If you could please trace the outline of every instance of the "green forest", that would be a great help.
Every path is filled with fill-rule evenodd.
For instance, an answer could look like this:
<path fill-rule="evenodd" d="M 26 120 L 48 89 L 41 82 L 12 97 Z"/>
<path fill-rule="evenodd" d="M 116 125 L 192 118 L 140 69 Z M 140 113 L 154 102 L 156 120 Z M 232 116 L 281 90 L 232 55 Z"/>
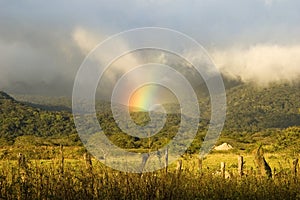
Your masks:
<path fill-rule="evenodd" d="M 227 90 L 227 115 L 224 129 L 217 144 L 227 142 L 234 146 L 236 150 L 249 151 L 259 143 L 266 145 L 269 151 L 284 151 L 288 150 L 300 152 L 300 148 L 297 144 L 300 140 L 300 88 L 299 84 L 274 84 L 267 87 L 259 87 L 249 84 L 240 84 Z M 1 146 L 19 145 L 35 145 L 40 146 L 49 145 L 82 146 L 82 142 L 77 134 L 73 120 L 71 109 L 71 100 L 66 97 L 51 97 L 20 95 L 10 95 L 4 92 L 0 92 L 0 140 Z M 172 113 L 168 114 L 166 123 L 162 130 L 151 138 L 151 144 L 149 144 L 149 139 L 142 139 L 130 136 L 122 132 L 116 123 L 112 115 L 109 102 L 99 101 L 96 107 L 98 120 L 104 132 L 113 143 L 123 148 L 140 150 L 147 149 L 156 149 L 167 143 L 177 132 L 180 122 L 180 113 Z M 209 98 L 205 96 L 201 98 L 199 103 L 202 116 L 200 122 L 197 136 L 188 151 L 190 153 L 194 153 L 199 150 L 209 124 L 210 116 L 210 103 Z M 134 112 L 130 115 L 136 123 L 141 125 L 149 122 L 149 116 L 147 112 Z M 160 118 L 159 113 L 156 118 Z"/>

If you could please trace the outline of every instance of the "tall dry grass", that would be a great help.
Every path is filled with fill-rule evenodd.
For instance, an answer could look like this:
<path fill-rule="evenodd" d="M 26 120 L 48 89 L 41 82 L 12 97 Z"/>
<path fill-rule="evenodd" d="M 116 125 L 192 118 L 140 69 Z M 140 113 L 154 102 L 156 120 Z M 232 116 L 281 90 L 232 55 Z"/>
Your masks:
<path fill-rule="evenodd" d="M 188 166 L 182 169 L 170 169 L 168 173 L 163 170 L 151 173 L 138 174 L 134 174 L 119 172 L 108 168 L 97 162 L 92 163 L 87 155 L 84 159 L 74 162 L 70 162 L 62 159 L 58 159 L 49 161 L 29 161 L 22 157 L 19 162 L 6 160 L 2 162 L 0 173 L 0 199 L 300 199 L 300 190 L 299 177 L 295 176 L 292 172 L 285 172 L 271 179 L 249 174 L 241 177 L 237 173 L 226 179 L 209 171 L 199 172 L 188 169 Z"/>

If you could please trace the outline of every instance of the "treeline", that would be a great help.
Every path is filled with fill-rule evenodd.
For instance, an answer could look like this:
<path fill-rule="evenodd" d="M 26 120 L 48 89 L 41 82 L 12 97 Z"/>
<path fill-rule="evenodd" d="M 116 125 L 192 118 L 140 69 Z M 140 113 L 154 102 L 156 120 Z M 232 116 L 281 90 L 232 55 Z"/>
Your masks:
<path fill-rule="evenodd" d="M 222 136 L 219 142 L 231 142 L 239 149 L 248 149 L 254 144 L 258 142 L 263 142 L 267 144 L 277 144 L 271 149 L 279 150 L 284 149 L 285 145 L 281 143 L 282 137 L 289 137 L 284 141 L 298 141 L 297 137 L 293 138 L 300 131 L 296 128 L 300 126 L 300 85 L 278 84 L 264 88 L 260 88 L 250 85 L 240 85 L 227 91 L 227 116 Z M 30 135 L 47 139 L 45 143 L 37 142 L 35 144 L 57 144 L 62 141 L 66 145 L 80 145 L 81 143 L 76 131 L 70 107 L 70 101 L 65 98 L 55 98 L 51 103 L 51 97 L 44 100 L 45 105 L 41 105 L 43 97 L 34 97 L 35 100 L 29 103 L 17 101 L 2 91 L 0 94 L 0 145 L 10 145 L 16 143 L 18 137 Z M 177 132 L 181 121 L 181 115 L 175 112 L 168 114 L 166 124 L 159 133 L 149 139 L 148 138 L 142 139 L 123 133 L 116 123 L 112 115 L 110 108 L 110 104 L 106 102 L 99 102 L 96 107 L 99 122 L 105 134 L 109 137 L 112 142 L 121 147 L 129 149 L 156 149 L 168 143 Z M 201 113 L 198 134 L 192 146 L 189 151 L 194 152 L 198 150 L 207 130 L 210 118 L 210 104 L 209 99 L 204 97 L 200 99 L 200 107 Z M 150 120 L 148 112 L 135 112 L 130 115 L 136 123 L 140 125 L 145 125 Z M 157 114 L 154 120 L 161 120 L 161 116 Z M 23 101 L 30 99 L 29 97 L 21 96 Z M 168 109 L 175 111 L 179 108 L 171 109 L 172 105 L 168 105 Z M 64 109 L 57 111 L 58 106 Z"/>
<path fill-rule="evenodd" d="M 2 92 L 0 95 L 0 122 L 1 126 L 0 131 L 0 137 L 6 140 L 10 145 L 17 137 L 27 135 L 33 135 L 41 137 L 60 136 L 65 136 L 69 135 L 76 134 L 76 132 L 71 113 L 65 111 L 63 112 L 53 112 L 36 108 L 31 107 L 23 103 L 18 102 L 6 94 Z"/>
<path fill-rule="evenodd" d="M 233 88 L 227 92 L 227 114 L 225 128 L 226 131 L 237 131 L 241 132 L 245 131 L 253 133 L 271 128 L 286 128 L 292 126 L 300 126 L 300 85 L 298 84 L 290 85 L 292 84 L 273 84 L 268 87 L 262 88 L 256 87 L 252 85 L 243 85 Z"/>

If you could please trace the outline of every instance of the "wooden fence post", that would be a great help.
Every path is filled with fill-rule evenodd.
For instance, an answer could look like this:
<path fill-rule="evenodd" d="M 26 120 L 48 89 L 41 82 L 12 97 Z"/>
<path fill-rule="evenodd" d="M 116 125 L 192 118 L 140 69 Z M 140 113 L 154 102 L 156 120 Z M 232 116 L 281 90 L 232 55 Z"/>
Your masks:
<path fill-rule="evenodd" d="M 92 170 L 92 161 L 91 156 L 87 151 L 85 154 L 84 152 L 84 157 L 86 168 L 90 173 Z"/>
<path fill-rule="evenodd" d="M 299 161 L 297 157 L 294 161 L 293 159 L 293 171 L 292 169 L 295 179 L 297 177 L 297 173 L 298 163 Z"/>
<path fill-rule="evenodd" d="M 199 158 L 198 159 L 198 171 L 201 172 L 202 172 L 202 164 L 203 158 L 201 157 Z"/>
<path fill-rule="evenodd" d="M 261 144 L 257 150 L 256 149 L 255 155 L 255 159 L 257 166 L 258 164 L 258 169 L 259 173 L 261 176 L 265 176 L 269 178 L 272 178 L 272 172 L 271 168 L 265 159 L 263 155 L 262 145 Z"/>
<path fill-rule="evenodd" d="M 176 169 L 178 173 L 180 173 L 182 169 L 182 160 L 181 159 L 177 161 L 177 165 Z"/>
<path fill-rule="evenodd" d="M 167 174 L 168 171 L 168 148 L 167 146 L 165 153 L 165 168 Z"/>
<path fill-rule="evenodd" d="M 140 169 L 142 174 L 142 172 L 143 172 L 147 162 L 150 156 L 150 154 L 148 153 L 144 153 L 142 157 L 142 161 Z"/>
<path fill-rule="evenodd" d="M 62 176 L 64 172 L 64 156 L 63 149 L 63 145 L 60 145 L 60 150 L 61 158 L 60 169 L 61 171 L 60 172 Z"/>
<path fill-rule="evenodd" d="M 225 177 L 225 162 L 221 162 L 221 174 L 224 179 Z"/>
<path fill-rule="evenodd" d="M 21 153 L 19 153 L 18 156 L 18 165 L 19 169 L 22 168 L 26 168 L 26 160 L 25 155 L 24 155 Z"/>
<path fill-rule="evenodd" d="M 243 175 L 243 164 L 244 166 L 243 156 L 239 156 L 238 159 L 238 172 L 240 177 L 244 176 Z"/>

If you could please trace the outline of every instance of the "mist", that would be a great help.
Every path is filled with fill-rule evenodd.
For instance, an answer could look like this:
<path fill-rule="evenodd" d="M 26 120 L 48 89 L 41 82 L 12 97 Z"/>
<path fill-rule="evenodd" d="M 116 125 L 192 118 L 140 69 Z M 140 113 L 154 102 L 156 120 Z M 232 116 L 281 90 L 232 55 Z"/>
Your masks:
<path fill-rule="evenodd" d="M 254 83 L 261 86 L 268 86 L 268 84 L 276 82 L 292 83 L 300 81 L 300 45 L 286 45 L 266 44 L 262 43 L 248 46 L 238 46 L 222 48 L 214 48 L 208 49 L 208 54 L 219 70 L 227 78 L 240 80 L 245 83 Z M 108 70 L 105 75 L 107 84 L 109 81 L 116 82 L 118 77 L 133 67 L 148 62 L 155 62 L 165 64 L 171 66 L 179 71 L 188 78 L 192 85 L 197 86 L 203 82 L 201 76 L 197 75 L 195 70 L 191 69 L 190 65 L 179 58 L 166 52 L 148 51 L 149 52 L 132 53 L 122 57 L 112 64 L 113 70 Z M 96 34 L 91 33 L 81 28 L 77 28 L 74 32 L 74 39 L 81 51 L 88 52 L 96 46 L 96 41 L 100 41 L 101 37 L 96 38 Z M 187 52 L 189 58 L 196 60 L 201 58 L 202 55 L 196 52 Z M 120 42 L 120 47 L 125 49 L 126 41 Z M 210 68 L 205 70 L 209 72 Z"/>
<path fill-rule="evenodd" d="M 237 0 L 219 1 L 212 0 L 188 1 L 149 1 L 145 0 L 128 2 L 119 0 L 107 1 L 98 1 L 88 0 L 83 3 L 79 1 L 70 2 L 66 1 L 37 2 L 25 0 L 21 2 L 5 1 L 0 1 L 0 89 L 10 93 L 52 95 L 60 96 L 62 95 L 71 96 L 73 84 L 77 72 L 86 55 L 99 43 L 112 35 L 128 29 L 147 26 L 155 26 L 169 28 L 182 32 L 192 37 L 206 48 L 209 54 L 221 72 L 232 78 L 238 78 L 245 82 L 254 82 L 263 86 L 275 81 L 293 82 L 299 80 L 300 30 L 300 2 L 291 0 L 249 0 L 241 1 Z M 107 82 L 114 83 L 118 77 L 132 66 L 153 59 L 167 64 L 176 65 L 181 62 L 172 57 L 161 53 L 146 57 L 135 54 L 128 55 L 114 63 L 114 67 L 106 74 Z M 191 81 L 197 83 L 198 76 L 193 74 L 190 68 L 186 68 L 189 72 L 180 71 L 190 77 Z M 127 47 L 126 41 L 120 41 L 120 49 Z M 196 60 L 198 56 L 196 52 L 190 52 Z"/>
<path fill-rule="evenodd" d="M 250 83 L 255 83 L 261 85 L 266 86 L 270 83 L 279 82 L 286 82 L 291 83 L 299 81 L 300 75 L 300 46 L 296 45 L 289 46 L 285 46 L 262 44 L 256 44 L 258 45 L 251 46 L 247 48 L 233 48 L 222 50 L 216 50 L 211 52 L 211 56 L 222 73 L 230 77 L 235 78 L 240 78 L 243 82 Z"/>

